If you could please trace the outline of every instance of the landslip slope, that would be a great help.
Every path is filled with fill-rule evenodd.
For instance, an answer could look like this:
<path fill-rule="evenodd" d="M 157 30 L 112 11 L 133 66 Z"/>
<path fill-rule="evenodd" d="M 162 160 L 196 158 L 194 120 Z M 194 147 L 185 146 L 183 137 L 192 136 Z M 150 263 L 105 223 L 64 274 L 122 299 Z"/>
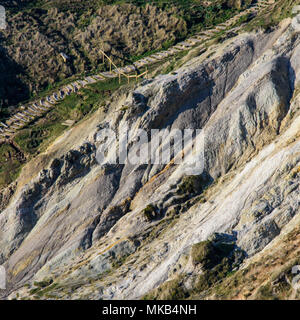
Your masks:
<path fill-rule="evenodd" d="M 252 290 L 239 295 L 246 285 L 241 278 L 234 280 L 240 272 L 268 250 L 268 255 L 278 259 L 278 241 L 291 231 L 297 239 L 299 212 L 300 139 L 299 134 L 300 16 L 282 21 L 279 27 L 267 32 L 242 33 L 222 43 L 212 45 L 205 55 L 197 55 L 174 72 L 145 81 L 130 92 L 118 92 L 107 107 L 107 113 L 100 109 L 88 121 L 73 128 L 62 136 L 43 154 L 25 166 L 18 182 L 18 188 L 10 202 L 0 215 L 0 262 L 8 269 L 8 287 L 2 298 L 73 299 L 186 298 L 257 297 L 257 292 L 276 270 L 270 266 Z M 134 150 L 140 127 L 149 133 L 151 129 L 204 129 L 204 169 L 197 173 L 189 174 L 186 162 L 180 163 L 134 165 L 127 162 L 123 165 L 99 164 L 96 158 L 98 145 L 97 134 L 103 127 L 115 130 L 126 126 L 135 129 L 127 145 Z M 224 281 L 230 281 L 233 291 L 207 292 Z M 284 292 L 289 297 L 298 297 L 288 282 Z M 268 287 L 268 296 L 275 298 L 277 293 Z"/>

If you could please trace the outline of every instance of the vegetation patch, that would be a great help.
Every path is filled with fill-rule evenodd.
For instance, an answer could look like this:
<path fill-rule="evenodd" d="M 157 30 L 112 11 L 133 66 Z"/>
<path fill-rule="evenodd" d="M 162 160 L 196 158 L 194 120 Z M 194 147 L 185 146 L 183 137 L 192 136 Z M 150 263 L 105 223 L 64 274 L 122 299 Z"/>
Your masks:
<path fill-rule="evenodd" d="M 228 242 L 225 235 L 216 234 L 215 238 L 211 240 L 201 242 L 192 246 L 191 254 L 192 262 L 195 267 L 199 265 L 201 266 L 203 272 L 199 276 L 194 289 L 194 292 L 201 292 L 210 288 L 219 281 L 234 273 L 234 272 L 244 259 L 245 255 L 243 251 L 236 247 L 235 242 Z"/>
<path fill-rule="evenodd" d="M 124 78 L 119 85 L 119 79 L 108 79 L 110 80 L 98 82 L 80 90 L 79 94 L 72 94 L 68 96 L 62 101 L 57 103 L 54 108 L 46 113 L 43 118 L 39 118 L 17 132 L 13 143 L 1 143 L 0 148 L 0 188 L 8 185 L 17 178 L 25 162 L 28 161 L 43 151 L 59 136 L 68 128 L 62 124 L 68 119 L 78 122 L 84 119 L 98 109 L 106 105 L 106 101 L 111 98 L 112 93 L 124 85 L 128 85 Z"/>
<path fill-rule="evenodd" d="M 143 216 L 150 222 L 158 218 L 159 216 L 159 212 L 157 207 L 152 204 L 149 204 L 142 212 Z"/>
<path fill-rule="evenodd" d="M 221 262 L 223 258 L 227 257 L 231 253 L 234 248 L 235 244 L 233 243 L 227 244 L 229 243 L 221 243 L 215 244 L 211 241 L 204 241 L 199 243 L 192 246 L 191 256 L 193 265 L 196 266 L 199 264 L 205 269 L 209 269 L 215 266 Z"/>
<path fill-rule="evenodd" d="M 189 194 L 190 196 L 194 196 L 202 193 L 212 182 L 212 178 L 207 175 L 207 174 L 204 173 L 200 175 L 185 176 L 182 180 L 181 184 L 179 185 L 177 189 L 177 193 L 181 195 L 185 194 Z"/>
<path fill-rule="evenodd" d="M 241 249 L 237 248 L 234 241 L 230 241 L 233 237 L 223 234 L 215 234 L 210 240 L 204 241 L 193 245 L 191 251 L 191 260 L 195 270 L 192 282 L 190 276 L 184 273 L 176 276 L 173 280 L 166 282 L 143 297 L 145 299 L 159 300 L 166 299 L 200 299 L 206 295 L 206 291 L 215 288 L 215 293 L 219 282 L 221 282 L 228 278 L 233 278 L 237 273 L 237 267 L 241 264 L 245 257 L 245 253 Z M 236 281 L 234 281 L 230 284 L 235 287 Z M 189 286 L 185 284 L 189 282 Z M 225 286 L 226 290 L 229 287 Z"/>
<path fill-rule="evenodd" d="M 276 26 L 283 20 L 289 17 L 292 17 L 292 8 L 296 5 L 295 1 L 285 0 L 276 0 L 273 6 L 267 10 L 262 10 L 258 16 L 251 21 L 245 26 L 245 30 L 250 31 L 260 28 L 267 29 L 265 30 L 271 29 Z"/>
<path fill-rule="evenodd" d="M 0 188 L 5 186 L 9 184 L 13 181 L 18 177 L 22 167 L 26 160 L 26 156 L 25 156 L 23 151 L 21 151 L 15 144 L 5 142 L 5 143 L 0 144 Z"/>
<path fill-rule="evenodd" d="M 52 284 L 53 282 L 53 280 L 51 279 L 47 280 L 44 280 L 40 282 L 34 282 L 34 285 L 39 288 L 44 288 Z"/>
<path fill-rule="evenodd" d="M 39 299 L 44 296 L 49 296 L 52 290 L 60 288 L 58 283 L 54 283 L 52 279 L 48 279 L 50 280 L 46 280 L 39 282 L 34 282 L 34 285 L 35 287 L 29 290 L 29 295 L 34 296 L 35 299 Z"/>
<path fill-rule="evenodd" d="M 189 297 L 189 295 L 188 291 L 184 288 L 183 282 L 183 278 L 184 277 L 181 276 L 177 277 L 173 280 L 168 281 L 163 284 L 158 288 L 147 294 L 141 299 L 145 300 L 180 300 L 185 299 Z"/>

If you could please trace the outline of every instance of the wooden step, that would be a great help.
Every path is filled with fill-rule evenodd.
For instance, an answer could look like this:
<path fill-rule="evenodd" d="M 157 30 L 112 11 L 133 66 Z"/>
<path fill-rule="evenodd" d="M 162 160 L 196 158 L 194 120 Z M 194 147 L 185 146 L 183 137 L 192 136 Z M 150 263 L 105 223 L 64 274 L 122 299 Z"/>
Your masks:
<path fill-rule="evenodd" d="M 97 74 L 98 75 L 92 76 L 95 78 L 99 81 L 101 81 L 105 80 L 105 78 Z"/>
<path fill-rule="evenodd" d="M 112 72 L 103 72 L 99 74 L 103 76 L 106 78 L 113 78 L 117 77 L 117 74 Z"/>
<path fill-rule="evenodd" d="M 73 89 L 74 93 L 75 92 L 79 91 L 80 87 L 78 83 L 72 83 L 71 85 Z"/>
<path fill-rule="evenodd" d="M 86 77 L 85 79 L 88 83 L 92 84 L 96 82 L 98 82 L 90 76 Z"/>
<path fill-rule="evenodd" d="M 42 114 L 41 113 L 41 110 L 39 110 L 33 107 L 34 106 L 29 106 L 28 109 L 33 112 L 37 114 L 38 115 Z"/>
<path fill-rule="evenodd" d="M 33 119 L 35 118 L 35 115 L 30 113 L 29 111 L 26 110 L 23 112 L 27 115 L 29 115 L 27 116 Z"/>
<path fill-rule="evenodd" d="M 51 104 L 55 104 L 55 100 L 54 102 L 51 98 L 51 96 L 47 96 L 46 99 L 47 102 Z"/>

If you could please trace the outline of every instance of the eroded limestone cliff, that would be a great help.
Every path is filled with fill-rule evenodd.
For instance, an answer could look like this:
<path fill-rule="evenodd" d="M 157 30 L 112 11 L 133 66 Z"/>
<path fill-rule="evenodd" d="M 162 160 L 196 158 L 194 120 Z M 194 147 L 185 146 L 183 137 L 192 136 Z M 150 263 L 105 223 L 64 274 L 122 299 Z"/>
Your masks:
<path fill-rule="evenodd" d="M 300 148 L 299 130 L 300 120 L 299 106 L 300 46 L 300 15 L 292 19 L 284 20 L 278 28 L 268 32 L 243 33 L 222 43 L 212 45 L 209 51 L 184 62 L 181 68 L 170 74 L 158 76 L 139 85 L 131 92 L 117 92 L 109 105 L 59 138 L 46 152 L 26 165 L 18 181 L 16 192 L 10 202 L 0 215 L 0 263 L 7 267 L 9 284 L 4 297 L 50 298 L 75 299 L 81 298 L 101 299 L 158 298 L 207 297 L 206 290 L 248 265 L 267 250 L 276 257 L 276 242 L 292 231 L 297 238 L 299 216 Z M 136 130 L 127 145 L 132 146 L 141 128 L 148 132 L 152 129 L 203 129 L 205 133 L 204 171 L 194 176 L 186 175 L 186 163 L 135 165 L 101 165 L 96 161 L 97 133 L 103 128 L 117 129 L 126 125 Z M 242 297 L 254 297 L 264 281 L 270 281 L 271 269 L 253 291 Z M 202 252 L 213 252 L 215 259 Z M 208 269 L 217 271 L 210 274 Z"/>

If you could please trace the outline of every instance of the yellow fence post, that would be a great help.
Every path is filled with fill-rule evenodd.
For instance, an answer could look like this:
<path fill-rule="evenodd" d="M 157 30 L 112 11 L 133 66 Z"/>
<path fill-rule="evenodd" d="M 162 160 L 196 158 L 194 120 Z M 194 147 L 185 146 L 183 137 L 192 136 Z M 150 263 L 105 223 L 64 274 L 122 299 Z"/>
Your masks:
<path fill-rule="evenodd" d="M 125 73 L 120 71 L 118 67 L 114 64 L 110 57 L 106 55 L 104 51 L 100 49 L 101 52 L 103 56 L 103 63 L 105 62 L 105 58 L 109 61 L 110 67 L 110 73 L 112 73 L 112 66 L 114 66 L 116 71 L 117 73 L 118 71 L 119 77 L 119 84 L 121 84 L 121 76 L 127 77 L 128 81 L 128 85 L 130 82 L 130 80 L 131 76 L 129 76 Z M 137 75 L 134 76 L 137 77 Z"/>

